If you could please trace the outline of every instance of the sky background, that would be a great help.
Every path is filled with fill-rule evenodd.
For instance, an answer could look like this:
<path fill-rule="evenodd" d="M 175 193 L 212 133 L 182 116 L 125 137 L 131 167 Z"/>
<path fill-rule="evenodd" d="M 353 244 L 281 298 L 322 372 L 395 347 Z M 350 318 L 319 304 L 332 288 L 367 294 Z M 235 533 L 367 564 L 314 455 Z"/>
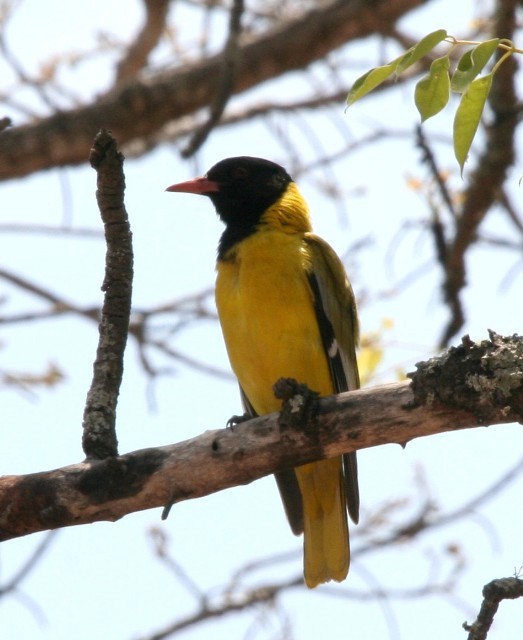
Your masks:
<path fill-rule="evenodd" d="M 174 507 L 165 524 L 159 509 L 128 516 L 118 523 L 99 523 L 58 532 L 44 558 L 13 596 L 0 598 L 0 638 L 23 640 L 111 639 L 138 639 L 195 611 L 197 601 L 154 553 L 150 530 L 160 529 L 167 538 L 170 553 L 200 589 L 216 595 L 234 573 L 253 560 L 289 553 L 288 561 L 249 573 L 244 584 L 255 585 L 296 576 L 301 572 L 301 542 L 289 530 L 272 477 Z M 358 296 L 363 333 L 379 330 L 386 318 L 394 325 L 384 333 L 385 357 L 375 382 L 396 381 L 398 370 L 412 370 L 415 362 L 432 356 L 447 314 L 439 296 L 440 274 L 434 263 L 407 287 L 398 286 L 406 276 L 432 262 L 432 240 L 419 226 L 399 233 L 403 223 L 424 220 L 427 208 L 420 195 L 408 187 L 410 177 L 426 178 L 411 134 L 417 118 L 409 85 L 345 109 L 343 103 L 304 122 L 302 118 L 274 120 L 307 162 L 314 160 L 318 142 L 331 152 L 381 126 L 400 134 L 348 156 L 331 169 L 320 169 L 298 182 L 311 207 L 315 230 L 342 255 L 359 240 L 372 238 L 365 248 L 346 260 Z M 280 597 L 277 608 L 231 615 L 184 631 L 183 638 L 279 638 L 282 625 L 292 626 L 287 637 L 308 640 L 322 635 L 362 639 L 391 638 L 435 640 L 466 637 L 460 625 L 475 618 L 483 585 L 494 578 L 512 575 L 523 563 L 523 520 L 520 516 L 521 477 L 504 493 L 460 522 L 424 535 L 417 542 L 353 560 L 349 581 L 310 592 L 298 588 Z M 224 156 L 248 154 L 284 161 L 283 144 L 259 122 L 214 133 L 196 160 L 181 162 L 175 149 L 165 146 L 140 159 L 126 161 L 126 203 L 132 227 L 135 253 L 134 303 L 137 309 L 158 304 L 213 285 L 216 244 L 222 229 L 208 199 L 164 192 L 167 185 L 200 174 Z M 81 460 L 81 420 L 97 342 L 96 325 L 72 316 L 33 324 L 1 327 L 0 368 L 4 371 L 39 373 L 53 362 L 67 375 L 63 383 L 49 390 L 24 391 L 1 387 L 0 469 L 3 474 L 22 474 L 59 467 Z M 394 444 L 359 453 L 363 524 L 386 503 L 397 502 L 397 508 L 376 534 L 417 509 L 427 490 L 438 509 L 451 512 L 491 485 L 510 467 L 523 464 L 521 427 L 508 425 L 437 436 L 412 442 L 403 450 Z M 236 384 L 230 375 L 217 377 L 156 357 L 155 364 L 171 366 L 173 373 L 150 382 L 141 369 L 135 345 L 130 340 L 118 410 L 120 452 L 173 443 L 222 426 L 240 407 Z M 88 3 L 22 1 L 7 33 L 9 45 L 30 72 L 56 52 L 90 50 L 97 29 L 127 40 L 142 20 L 139 2 L 95 1 Z M 81 305 L 100 304 L 105 248 L 102 239 L 5 232 L 0 226 L 0 266 L 31 279 Z M 0 223 L 49 224 L 102 229 L 94 195 L 96 173 L 87 165 L 57 170 L 0 185 Z M 515 255 L 478 246 L 469 255 L 470 283 L 463 295 L 468 321 L 462 332 L 477 340 L 487 338 L 487 327 L 505 335 L 520 332 L 522 280 Z M 439 27 L 459 36 L 487 3 L 438 1 L 414 13 L 400 25 L 418 38 Z M 420 587 L 447 574 L 454 546 L 458 546 L 467 567 L 452 595 L 439 594 L 423 599 L 363 600 L 346 595 L 360 594 L 378 586 L 386 590 Z M 208 321 L 186 328 L 172 342 L 181 352 L 229 372 L 218 323 Z M 113 61 L 99 58 L 86 65 L 68 70 L 68 79 L 81 96 L 88 97 L 110 84 Z M 252 104 L 264 96 L 289 101 L 310 88 L 298 74 L 290 74 L 237 99 L 232 106 Z M 0 546 L 0 585 L 8 582 L 43 538 L 40 533 Z M 455 185 L 460 175 L 448 145 L 452 110 L 426 127 Z M 521 602 L 502 603 L 490 639 L 516 640 L 521 637 Z M 2 315 L 33 309 L 40 303 L 1 282 Z M 353 79 L 373 64 L 377 42 L 370 40 L 353 46 Z M 323 196 L 316 182 L 335 178 L 344 191 L 343 206 Z M 511 231 L 501 212 L 490 214 L 487 229 L 500 235 Z M 515 203 L 521 201 L 519 166 L 508 179 Z M 352 526 L 353 554 L 368 540 Z M 318 82 L 330 81 L 324 67 L 317 65 L 313 71 Z M 11 83 L 7 68 L 0 66 L 3 87 Z M 192 12 L 184 20 L 190 41 Z M 396 52 L 387 48 L 383 55 L 392 59 Z M 217 43 L 224 33 L 215 25 Z"/>

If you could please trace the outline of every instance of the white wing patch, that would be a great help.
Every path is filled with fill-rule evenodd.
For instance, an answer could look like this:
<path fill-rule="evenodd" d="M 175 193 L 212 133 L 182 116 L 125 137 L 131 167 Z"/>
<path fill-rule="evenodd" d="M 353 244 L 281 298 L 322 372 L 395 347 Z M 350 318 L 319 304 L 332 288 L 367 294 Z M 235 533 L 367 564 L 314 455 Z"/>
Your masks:
<path fill-rule="evenodd" d="M 328 349 L 328 354 L 329 358 L 335 358 L 339 351 L 339 346 L 337 340 L 334 338 L 330 345 Z"/>

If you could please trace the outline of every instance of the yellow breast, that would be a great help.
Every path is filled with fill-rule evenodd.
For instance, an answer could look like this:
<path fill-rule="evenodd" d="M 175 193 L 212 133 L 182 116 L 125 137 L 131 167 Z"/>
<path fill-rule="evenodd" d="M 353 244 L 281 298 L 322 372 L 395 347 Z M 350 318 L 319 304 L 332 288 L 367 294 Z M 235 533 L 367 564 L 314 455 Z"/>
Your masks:
<path fill-rule="evenodd" d="M 216 302 L 231 366 L 241 386 L 257 413 L 262 414 L 278 410 L 281 403 L 274 397 L 272 386 L 281 377 L 292 377 L 324 395 L 332 393 L 333 389 L 313 306 L 312 295 L 307 278 L 307 271 L 310 267 L 310 259 L 303 241 L 303 233 L 291 233 L 268 228 L 260 230 L 237 244 L 229 253 L 226 260 L 220 260 L 217 267 Z"/>

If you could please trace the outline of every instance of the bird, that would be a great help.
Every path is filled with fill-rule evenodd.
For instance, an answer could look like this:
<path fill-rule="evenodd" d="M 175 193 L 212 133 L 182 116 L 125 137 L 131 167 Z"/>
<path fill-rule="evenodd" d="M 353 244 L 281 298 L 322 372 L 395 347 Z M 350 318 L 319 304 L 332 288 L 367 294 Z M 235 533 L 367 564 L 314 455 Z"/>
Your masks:
<path fill-rule="evenodd" d="M 293 378 L 323 396 L 359 388 L 359 378 L 356 357 L 359 327 L 354 293 L 341 260 L 327 242 L 313 233 L 308 205 L 295 182 L 283 167 L 269 160 L 247 155 L 220 160 L 204 176 L 169 186 L 166 191 L 204 195 L 209 198 L 225 227 L 217 251 L 215 296 L 219 319 L 231 367 L 238 380 L 244 409 L 250 417 L 280 410 L 280 402 L 273 393 L 273 386 L 279 378 Z M 356 452 L 337 457 L 303 465 L 275 473 L 277 484 L 291 529 L 295 535 L 304 534 L 304 581 L 309 589 L 332 580 L 341 582 L 348 576 L 350 551 L 347 513 L 356 525 L 359 518 L 359 495 Z"/>

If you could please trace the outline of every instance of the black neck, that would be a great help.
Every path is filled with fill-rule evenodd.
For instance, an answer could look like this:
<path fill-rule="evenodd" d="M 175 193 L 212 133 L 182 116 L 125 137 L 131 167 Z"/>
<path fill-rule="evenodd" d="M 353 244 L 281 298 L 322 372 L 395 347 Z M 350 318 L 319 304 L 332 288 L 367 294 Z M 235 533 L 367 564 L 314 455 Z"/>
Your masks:
<path fill-rule="evenodd" d="M 241 227 L 236 225 L 232 226 L 227 226 L 220 239 L 218 246 L 218 260 L 224 260 L 227 254 L 232 247 L 251 235 L 256 232 L 256 223 L 254 223 L 249 226 L 243 225 Z"/>

